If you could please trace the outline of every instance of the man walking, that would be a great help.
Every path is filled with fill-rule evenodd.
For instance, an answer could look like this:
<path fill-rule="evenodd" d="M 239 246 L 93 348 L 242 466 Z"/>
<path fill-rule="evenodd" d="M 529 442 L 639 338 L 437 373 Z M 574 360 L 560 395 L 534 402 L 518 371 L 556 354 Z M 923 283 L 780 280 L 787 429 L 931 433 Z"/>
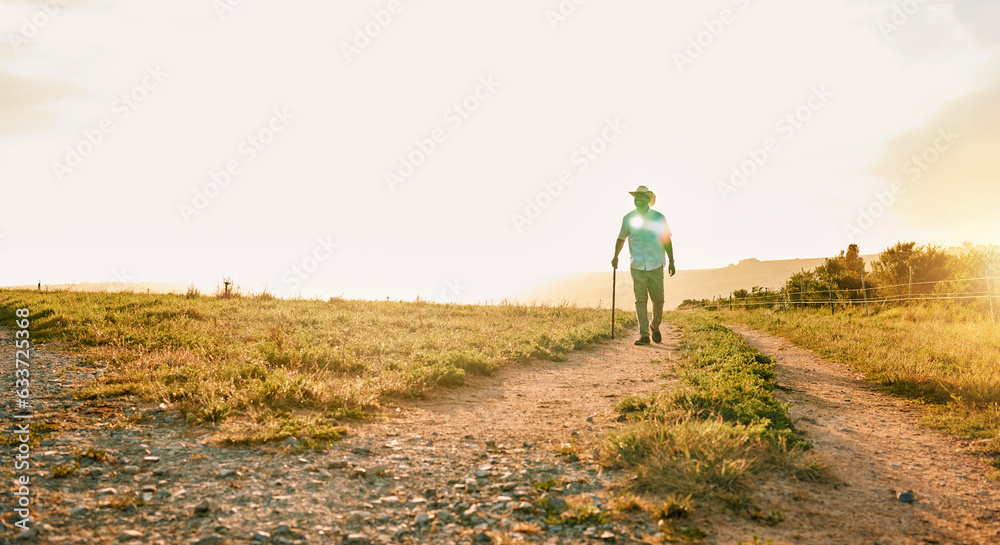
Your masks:
<path fill-rule="evenodd" d="M 635 210 L 624 216 L 620 232 L 616 243 L 612 267 L 617 270 L 619 254 L 627 238 L 631 261 L 631 275 L 633 280 L 637 315 L 640 331 L 640 339 L 635 342 L 636 345 L 650 345 L 650 325 L 652 330 L 652 340 L 657 343 L 661 342 L 660 326 L 664 301 L 663 272 L 665 263 L 664 254 L 669 258 L 668 270 L 671 277 L 676 273 L 673 254 L 670 229 L 663 215 L 649 208 L 655 203 L 656 196 L 644 186 L 639 186 L 635 191 L 629 192 L 634 198 Z M 648 322 L 647 305 L 648 298 L 653 301 L 653 315 L 652 324 Z"/>

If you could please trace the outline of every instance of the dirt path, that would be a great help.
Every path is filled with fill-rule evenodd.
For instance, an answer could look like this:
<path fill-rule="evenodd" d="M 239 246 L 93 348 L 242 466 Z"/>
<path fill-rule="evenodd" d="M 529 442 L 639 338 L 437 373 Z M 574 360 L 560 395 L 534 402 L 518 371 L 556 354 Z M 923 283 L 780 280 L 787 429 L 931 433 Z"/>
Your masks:
<path fill-rule="evenodd" d="M 751 346 L 775 358 L 777 383 L 789 391 L 775 391 L 777 398 L 792 404 L 791 413 L 796 425 L 827 459 L 835 475 L 845 486 L 769 491 L 786 516 L 786 522 L 765 534 L 772 538 L 804 543 L 875 543 L 884 544 L 953 543 L 1000 544 L 1000 486 L 986 478 L 988 468 L 963 450 L 971 444 L 919 427 L 920 411 L 909 403 L 877 393 L 846 367 L 830 362 L 783 339 L 738 326 L 730 326 L 745 337 Z M 912 491 L 917 501 L 908 504 L 897 500 L 896 493 Z M 788 494 L 795 494 L 800 501 L 787 501 Z"/>
<path fill-rule="evenodd" d="M 534 362 L 530 365 L 502 370 L 492 377 L 473 376 L 461 387 L 439 390 L 428 399 L 400 402 L 389 407 L 392 417 L 359 428 L 358 433 L 365 435 L 383 435 L 394 429 L 405 429 L 414 433 L 437 433 L 440 438 L 456 438 L 471 434 L 477 438 L 511 444 L 528 442 L 555 449 L 571 437 L 589 443 L 615 425 L 618 414 L 613 410 L 616 401 L 629 394 L 659 390 L 670 381 L 663 377 L 676 355 L 678 332 L 665 324 L 661 329 L 664 335 L 663 343 L 636 348 L 633 343 L 636 337 L 631 332 L 614 341 L 572 353 L 567 362 Z"/>

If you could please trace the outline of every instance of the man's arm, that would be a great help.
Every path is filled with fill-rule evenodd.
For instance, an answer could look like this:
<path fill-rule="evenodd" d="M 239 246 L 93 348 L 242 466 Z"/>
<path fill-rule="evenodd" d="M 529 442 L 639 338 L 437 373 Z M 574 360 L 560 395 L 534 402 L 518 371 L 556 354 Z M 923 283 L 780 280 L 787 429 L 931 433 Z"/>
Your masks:
<path fill-rule="evenodd" d="M 625 241 L 624 239 L 617 239 L 616 243 L 614 255 L 612 262 L 613 269 L 617 269 L 618 263 L 618 257 L 624 245 Z"/>
<path fill-rule="evenodd" d="M 667 241 L 663 245 L 664 250 L 669 260 L 668 271 L 671 277 L 674 275 L 676 271 L 674 263 L 672 240 L 668 237 Z"/>

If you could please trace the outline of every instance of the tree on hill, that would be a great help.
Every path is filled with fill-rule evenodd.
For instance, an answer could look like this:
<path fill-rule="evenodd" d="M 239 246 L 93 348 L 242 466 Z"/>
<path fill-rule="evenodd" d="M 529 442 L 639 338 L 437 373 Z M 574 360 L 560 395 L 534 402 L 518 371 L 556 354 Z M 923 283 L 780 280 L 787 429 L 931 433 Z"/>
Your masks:
<path fill-rule="evenodd" d="M 936 284 L 949 278 L 956 257 L 933 245 L 917 246 L 915 242 L 899 243 L 881 252 L 877 261 L 872 264 L 873 278 L 879 289 L 879 295 L 883 297 L 896 297 L 905 296 L 909 293 L 910 271 L 912 266 L 912 294 L 917 295 L 934 293 Z"/>
<path fill-rule="evenodd" d="M 951 252 L 954 257 L 950 261 L 948 268 L 948 282 L 935 285 L 934 293 L 959 295 L 980 294 L 986 292 L 989 287 L 985 277 L 990 271 L 992 265 L 992 278 L 1000 277 L 1000 247 L 994 246 L 975 248 L 969 243 L 964 243 L 963 248 L 964 252 L 959 253 Z M 997 292 L 998 286 L 994 284 L 993 289 Z"/>
<path fill-rule="evenodd" d="M 838 256 L 826 259 L 824 263 L 809 271 L 802 271 L 793 275 L 787 280 L 783 289 L 794 298 L 796 293 L 803 292 L 806 300 L 819 298 L 823 299 L 827 298 L 831 283 L 839 298 L 853 299 L 863 297 L 862 291 L 862 274 L 865 270 L 865 262 L 860 256 L 859 247 L 855 244 L 851 244 L 846 251 L 842 250 Z"/>

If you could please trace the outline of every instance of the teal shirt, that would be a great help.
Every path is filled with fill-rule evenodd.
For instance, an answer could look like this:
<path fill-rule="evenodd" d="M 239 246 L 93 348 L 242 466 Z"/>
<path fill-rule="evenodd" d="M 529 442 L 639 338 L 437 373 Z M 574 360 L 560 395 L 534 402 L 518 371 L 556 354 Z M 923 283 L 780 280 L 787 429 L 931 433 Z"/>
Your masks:
<path fill-rule="evenodd" d="M 631 268 L 646 271 L 655 270 L 665 266 L 665 253 L 663 245 L 670 240 L 671 232 L 664 216 L 649 208 L 644 216 L 637 209 L 624 216 L 618 240 L 628 240 L 631 263 Z"/>

